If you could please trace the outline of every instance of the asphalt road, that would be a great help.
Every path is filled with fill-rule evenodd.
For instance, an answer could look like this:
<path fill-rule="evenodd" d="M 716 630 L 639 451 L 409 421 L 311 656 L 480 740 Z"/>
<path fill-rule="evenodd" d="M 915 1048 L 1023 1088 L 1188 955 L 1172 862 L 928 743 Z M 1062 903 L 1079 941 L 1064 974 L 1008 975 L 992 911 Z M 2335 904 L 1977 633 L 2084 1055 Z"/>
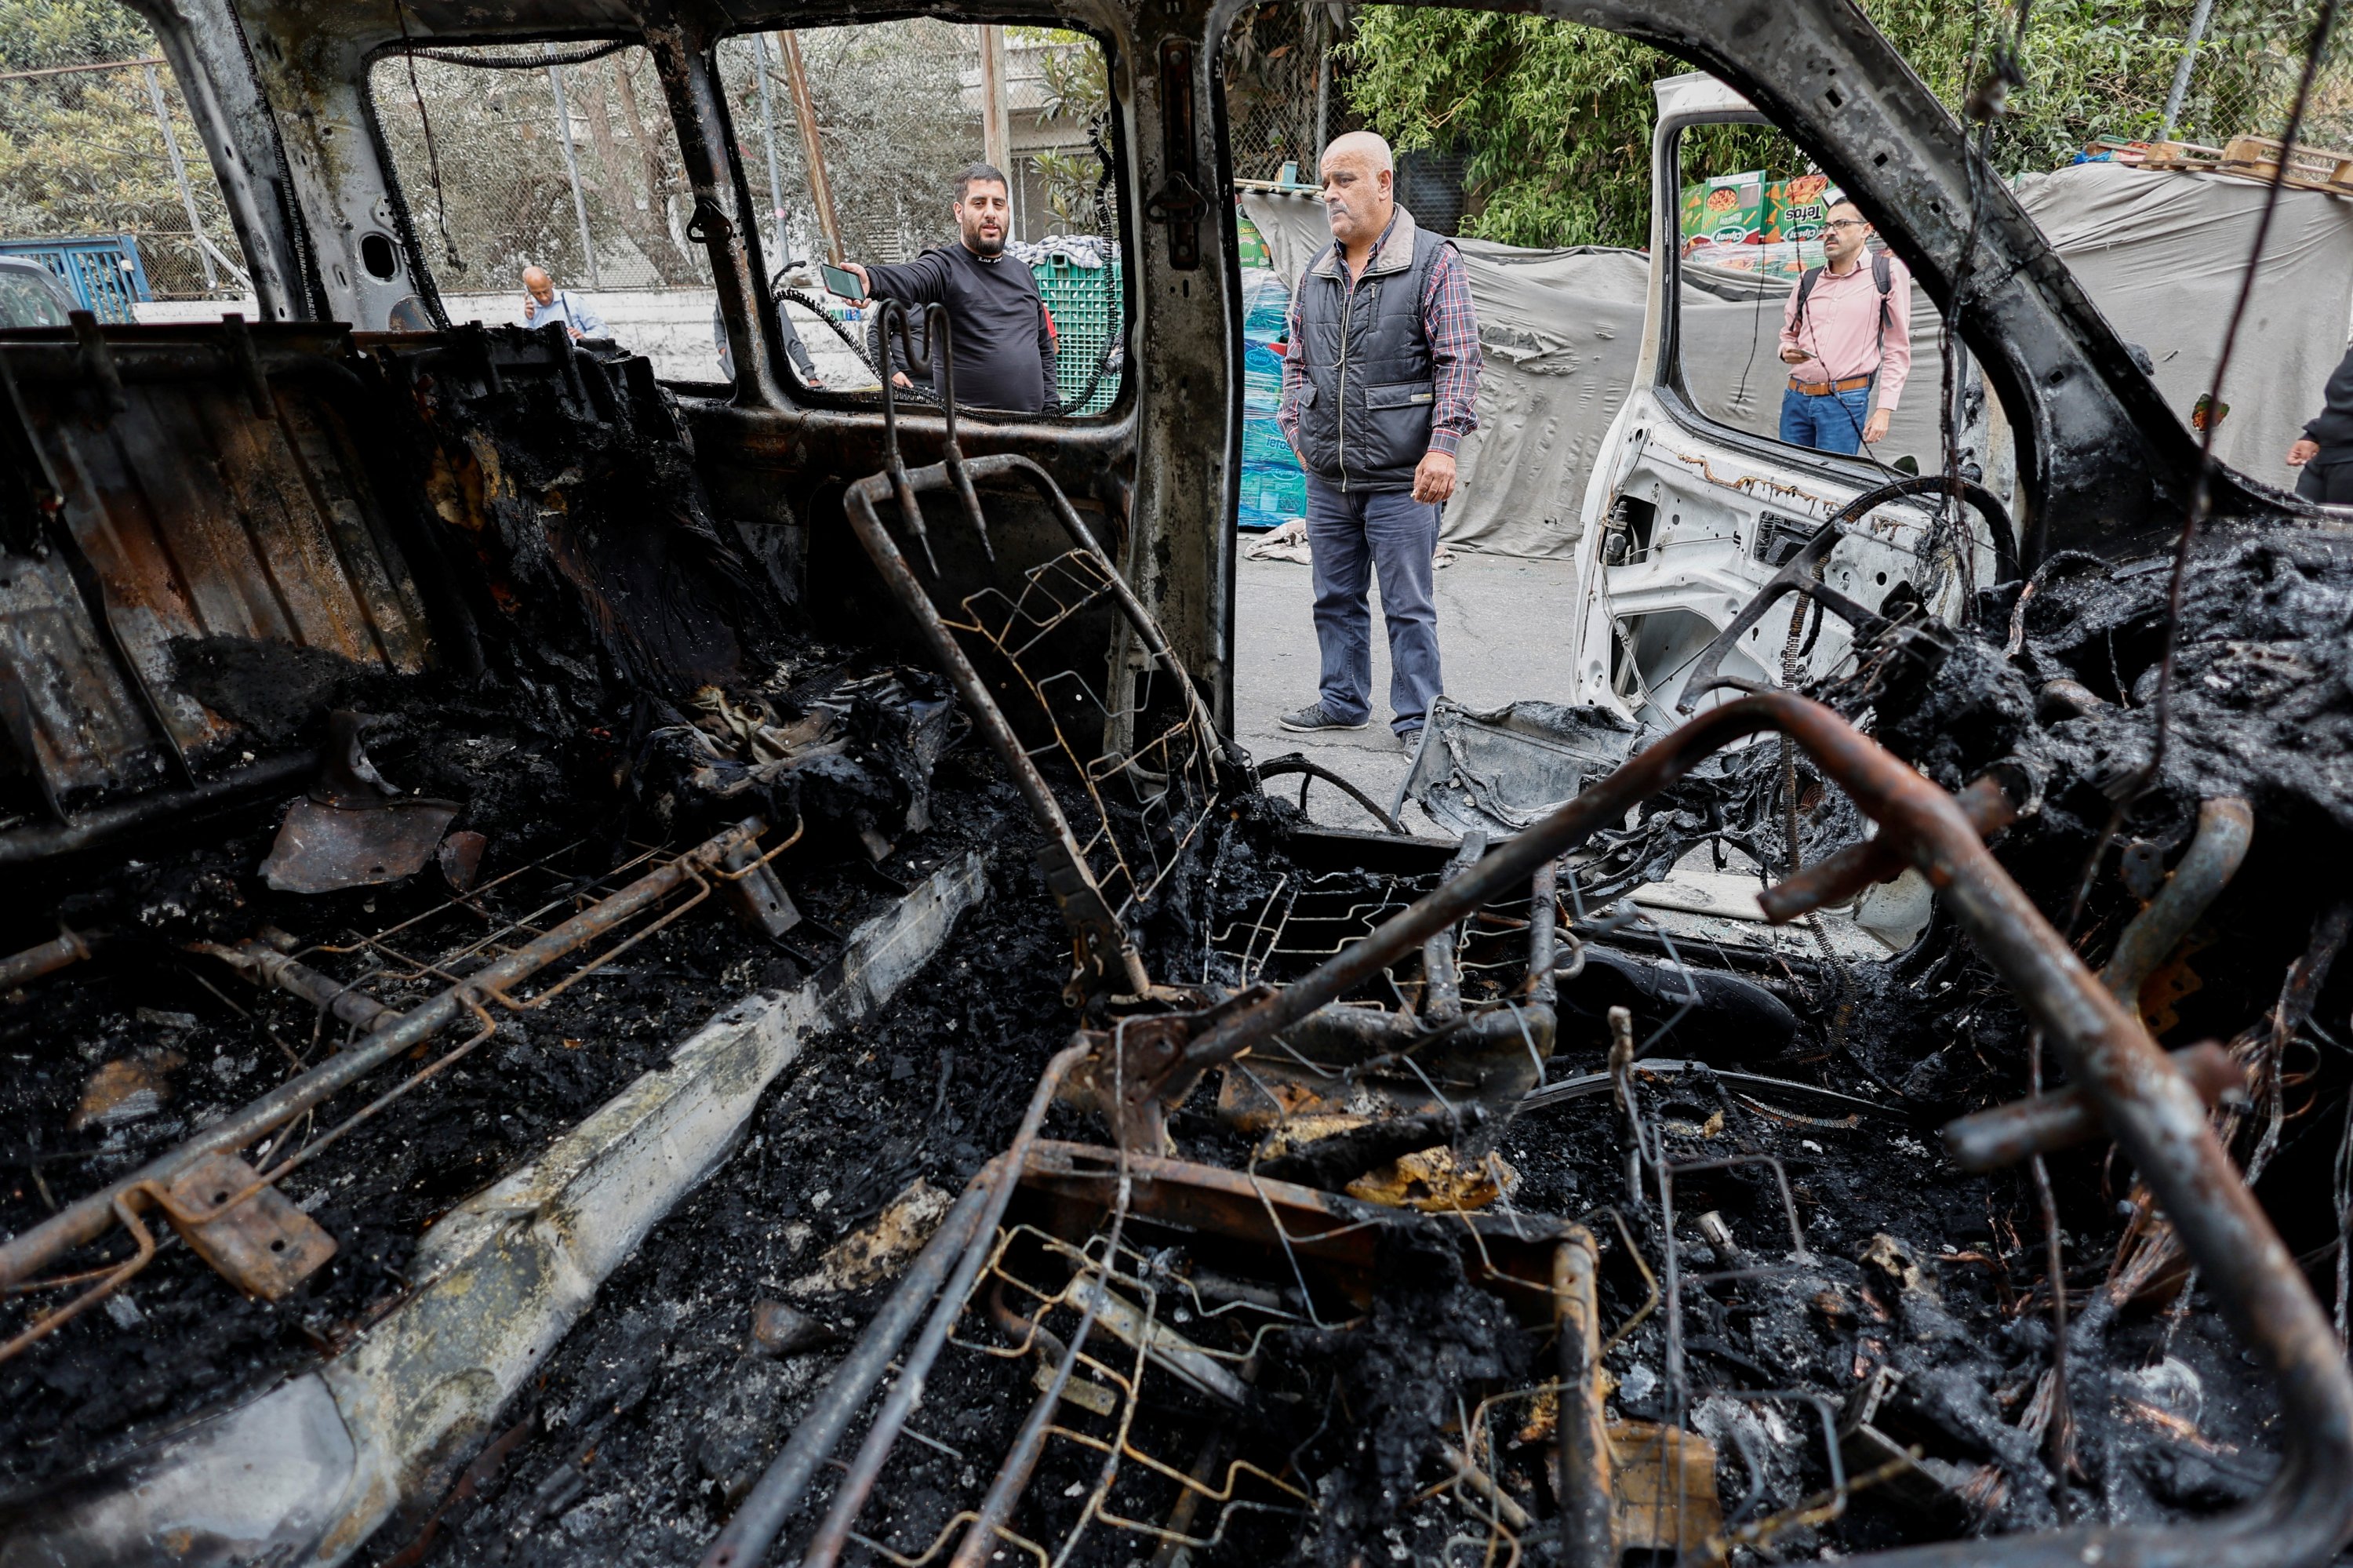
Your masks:
<path fill-rule="evenodd" d="M 1349 779 L 1388 807 L 1403 779 L 1409 758 L 1388 727 L 1387 643 L 1374 589 L 1373 722 L 1365 731 L 1298 734 L 1279 728 L 1275 715 L 1304 706 L 1315 699 L 1320 662 L 1311 616 L 1310 568 L 1303 564 L 1242 559 L 1237 569 L 1235 656 L 1236 734 L 1259 761 L 1299 751 Z M 1461 552 L 1435 576 L 1445 694 L 1474 709 L 1526 698 L 1567 702 L 1571 694 L 1567 633 L 1574 612 L 1575 574 L 1572 561 L 1481 556 Z M 1359 807 L 1326 784 L 1316 783 L 1308 796 L 1313 819 L 1333 826 L 1374 826 Z M 1406 824 L 1419 833 L 1437 831 L 1416 810 Z"/>

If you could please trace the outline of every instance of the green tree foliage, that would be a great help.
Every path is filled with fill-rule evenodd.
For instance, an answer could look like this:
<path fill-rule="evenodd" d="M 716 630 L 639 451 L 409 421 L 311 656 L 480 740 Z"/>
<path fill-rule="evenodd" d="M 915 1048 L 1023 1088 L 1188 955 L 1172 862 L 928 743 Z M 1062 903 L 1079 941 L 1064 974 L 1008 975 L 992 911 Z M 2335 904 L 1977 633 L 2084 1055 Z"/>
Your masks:
<path fill-rule="evenodd" d="M 163 294 L 201 292 L 202 274 L 142 71 L 135 68 L 0 80 L 0 237 L 43 238 L 139 234 L 151 283 Z M 0 69 L 13 72 L 154 57 L 158 48 L 146 24 L 118 0 L 0 0 Z M 207 233 L 227 255 L 237 251 L 203 146 L 167 69 L 161 79 Z"/>
<path fill-rule="evenodd" d="M 1647 227 L 1647 163 L 1651 81 L 1677 68 L 1655 49 L 1596 29 L 1525 16 L 1472 11 L 1377 7 L 1362 12 L 1345 53 L 1347 96 L 1356 111 L 1400 151 L 1451 146 L 1466 153 L 1466 179 L 1478 210 L 1463 223 L 1466 232 L 1514 244 L 1535 246 L 1589 243 L 1641 244 Z"/>
<path fill-rule="evenodd" d="M 1041 119 L 1073 124 L 1086 132 L 1094 149 L 1088 152 L 1043 151 L 1032 155 L 1045 185 L 1047 204 L 1065 230 L 1103 229 L 1110 220 L 1103 152 L 1109 111 L 1109 83 L 1102 51 L 1084 35 L 1060 30 L 1011 28 L 1008 38 L 1017 42 L 1036 42 L 1042 83 Z"/>
<path fill-rule="evenodd" d="M 58 65 L 134 58 L 154 53 L 154 40 L 145 23 L 119 0 L 0 0 L 0 69 L 21 70 Z"/>
<path fill-rule="evenodd" d="M 1465 153 L 1472 207 L 1464 232 L 1520 245 L 1645 244 L 1653 80 L 1690 68 L 1662 52 L 1594 28 L 1525 16 L 1449 9 L 1378 6 L 1363 10 L 1343 55 L 1350 105 L 1399 149 L 1450 148 Z M 2024 84 L 2013 91 L 1996 137 L 1995 162 L 2007 175 L 2063 164 L 2091 138 L 2155 136 L 2181 51 L 2187 8 L 2179 0 L 2039 0 L 2023 51 Z M 2242 130 L 2274 130 L 2292 85 L 2314 0 L 2220 0 L 2176 134 L 2218 141 Z M 1939 0 L 1866 0 L 1867 12 L 1944 103 L 1960 104 L 1997 29 L 2013 25 L 2004 7 Z M 1749 141 L 1718 135 L 1709 163 L 1720 172 L 1772 162 L 1768 140 L 1751 132 Z M 2343 90 L 2325 94 L 2313 141 L 2324 141 L 2329 106 L 2353 97 Z"/>

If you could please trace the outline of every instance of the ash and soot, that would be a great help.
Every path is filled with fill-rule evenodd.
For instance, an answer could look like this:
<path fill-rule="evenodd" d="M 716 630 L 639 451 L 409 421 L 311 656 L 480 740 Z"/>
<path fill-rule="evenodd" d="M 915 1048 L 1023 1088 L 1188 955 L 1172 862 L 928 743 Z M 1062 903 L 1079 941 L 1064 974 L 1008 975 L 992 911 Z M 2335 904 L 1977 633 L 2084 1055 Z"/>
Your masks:
<path fill-rule="evenodd" d="M 1418 946 L 1366 975 L 1336 1008 L 1208 1073 L 1168 1107 L 1164 1145 L 1118 1153 L 1103 1110 L 1054 1103 L 1025 1143 L 1024 1102 L 1069 1032 L 1052 902 L 1028 868 L 1008 869 L 901 1001 L 863 1026 L 818 1040 L 767 1095 L 745 1144 L 605 1287 L 607 1306 L 559 1350 L 487 1453 L 382 1560 L 680 1563 L 747 1507 L 786 1442 L 839 1406 L 839 1447 L 787 1514 L 786 1538 L 858 1562 L 949 1555 L 987 1510 L 995 1552 L 1082 1563 L 1471 1561 L 1507 1547 L 1550 1554 L 1593 1522 L 1571 1505 L 1599 1478 L 1602 1538 L 1633 1556 L 1773 1559 L 2069 1528 L 2182 1525 L 2244 1506 L 2274 1482 L 2286 1442 L 2278 1401 L 2131 1163 L 2095 1136 L 1991 1172 L 1956 1164 L 1938 1130 L 1960 1117 L 2070 1086 L 1994 959 L 1941 907 L 1906 950 L 1873 959 L 1823 942 L 1753 953 L 1677 938 L 1623 894 L 1715 836 L 1786 866 L 1778 747 L 1725 754 L 1567 857 L 1555 891 L 1556 1036 L 1500 1111 L 1481 1095 L 1506 1052 L 1462 1044 L 1463 1020 L 1534 1012 L 1528 893 L 1483 899 L 1454 930 L 1451 980 Z M 2330 975 L 2348 923 L 2324 864 L 2341 853 L 2348 798 L 2328 783 L 2353 708 L 2339 664 L 2353 605 L 2353 552 L 2327 534 L 2221 532 L 2197 547 L 2166 771 L 2110 836 L 2114 785 L 2147 758 L 2166 606 L 2163 572 L 2073 561 L 1984 599 L 1978 629 L 1930 639 L 1899 623 L 1862 674 L 1821 694 L 1951 789 L 1997 768 L 2016 815 L 1995 839 L 2000 862 L 2058 925 L 2097 852 L 2073 946 L 2128 995 L 2165 1045 L 2219 1041 L 2232 1065 L 2213 1118 L 2308 1279 L 2336 1299 L 2348 1076 L 2330 1041 L 2346 1005 Z M 1296 981 L 1450 878 L 1445 850 L 1379 870 L 1348 863 L 1281 804 L 1246 794 L 1224 805 L 1145 931 L 1150 969 L 1209 1010 Z M 914 1404 L 872 1465 L 860 1441 L 890 1414 L 888 1379 L 839 1383 L 927 1247 L 956 1252 L 968 1235 L 976 1267 L 929 1280 L 956 1308 Z M 1018 1145 L 1024 1172 L 988 1226 L 951 1205 Z M 1810 821 L 1853 821 L 1810 756 L 1796 776 Z M 2234 800 L 2253 826 L 2219 876 L 2210 852 Z M 1405 1125 L 1315 1160 L 1299 1152 L 1386 1123 Z M 2139 959 L 2150 910 L 2176 922 L 2155 961 Z M 1841 847 L 1804 833 L 1801 866 Z M 843 1466 L 867 1489 L 843 1514 Z"/>
<path fill-rule="evenodd" d="M 949 508 L 884 521 L 881 479 L 851 487 L 848 515 L 900 620 L 868 645 L 803 622 L 788 551 L 725 524 L 695 485 L 662 397 L 597 360 L 490 336 L 501 362 L 366 360 L 414 451 L 426 532 L 400 545 L 475 653 L 412 671 L 237 638 L 175 642 L 173 683 L 237 752 L 301 756 L 285 789 L 39 867 L 9 911 L 0 1202 L 0 1555 L 135 1529 L 142 1501 L 271 1454 L 287 1499 L 255 1534 L 382 1564 L 1257 1563 L 1767 1562 L 1923 1546 L 2090 1562 L 2212 1529 L 2336 1534 L 2344 1501 L 2307 1495 L 2341 1455 L 2353 1083 L 2344 1054 L 2345 851 L 2353 824 L 2353 543 L 2322 528 L 2225 524 L 2196 541 L 2176 622 L 2165 564 L 2056 556 L 1941 626 L 1892 597 L 1838 676 L 1711 707 L 1507 840 L 1332 833 L 1258 788 L 1072 503 L 1039 468 L 987 471 L 1037 494 L 981 568 Z M 1692 871 L 1756 877 L 1762 919 L 1696 920 L 1656 890 Z M 1110 626 L 1136 656 L 1123 693 L 1072 683 L 1103 666 Z"/>

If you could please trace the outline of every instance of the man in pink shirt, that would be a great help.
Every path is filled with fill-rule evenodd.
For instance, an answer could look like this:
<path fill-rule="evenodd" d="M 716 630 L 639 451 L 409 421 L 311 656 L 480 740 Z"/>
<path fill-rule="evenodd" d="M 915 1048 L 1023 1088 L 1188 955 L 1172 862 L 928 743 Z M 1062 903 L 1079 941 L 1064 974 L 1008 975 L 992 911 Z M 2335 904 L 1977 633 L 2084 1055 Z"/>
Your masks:
<path fill-rule="evenodd" d="M 1804 272 L 1785 306 L 1779 358 L 1793 368 L 1781 411 L 1779 439 L 1791 444 L 1849 455 L 1884 438 L 1911 366 L 1909 274 L 1891 255 L 1871 255 L 1866 243 L 1873 228 L 1852 202 L 1832 206 L 1823 240 L 1828 267 Z"/>

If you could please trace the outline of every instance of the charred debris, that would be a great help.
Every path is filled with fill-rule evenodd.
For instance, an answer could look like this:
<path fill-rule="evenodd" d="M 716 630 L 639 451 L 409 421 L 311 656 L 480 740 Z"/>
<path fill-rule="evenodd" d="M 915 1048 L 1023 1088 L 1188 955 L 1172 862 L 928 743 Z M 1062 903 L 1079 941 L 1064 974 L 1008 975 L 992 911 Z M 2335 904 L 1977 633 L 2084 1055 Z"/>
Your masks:
<path fill-rule="evenodd" d="M 236 326 L 1 347 L 26 480 L 7 497 L 5 948 L 0 1562 L 256 1561 L 287 1550 L 390 1563 L 1072 1563 L 1767 1561 L 1950 1542 L 1942 1561 L 2317 1561 L 2347 1532 L 2346 1287 L 2345 846 L 2353 829 L 2353 542 L 2285 518 L 2227 522 L 2200 539 L 2170 629 L 2167 563 L 2059 555 L 1977 593 L 1967 626 L 1839 600 L 1800 572 L 1776 585 L 1855 621 L 1861 656 L 1810 694 L 1738 693 L 1668 736 L 1598 736 L 1582 791 L 1495 842 L 1324 832 L 1259 789 L 1113 563 L 1119 519 L 1021 458 L 962 457 L 950 390 L 941 462 L 908 468 L 896 439 L 841 501 L 876 616 L 863 642 L 826 627 L 787 546 L 723 521 L 645 363 L 511 331 L 396 339 Z M 158 1497 L 262 1462 L 278 1482 L 211 1534 L 165 1545 Z M 1746 866 L 1774 924 L 1683 921 L 1650 889 Z M 535 1296 L 498 1271 L 543 1245 L 586 1283 Z M 662 1144 L 659 1202 L 595 1183 Z M 1847 912 L 1869 895 L 1912 910 L 1874 938 Z"/>

